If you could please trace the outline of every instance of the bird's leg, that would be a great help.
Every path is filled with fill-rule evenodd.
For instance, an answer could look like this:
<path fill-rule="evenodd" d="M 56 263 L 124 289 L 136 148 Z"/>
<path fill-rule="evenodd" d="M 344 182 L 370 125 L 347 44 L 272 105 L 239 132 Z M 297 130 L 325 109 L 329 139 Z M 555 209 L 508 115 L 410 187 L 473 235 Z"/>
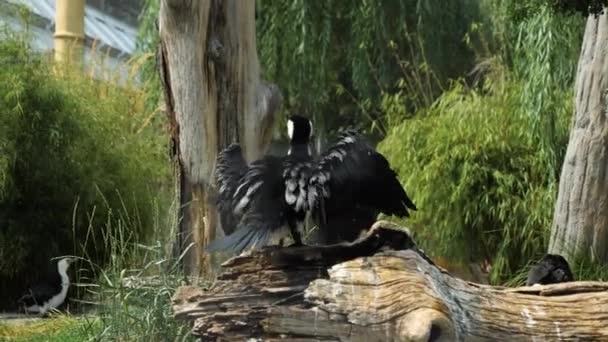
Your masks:
<path fill-rule="evenodd" d="M 303 245 L 300 232 L 298 229 L 298 225 L 296 221 L 297 220 L 289 220 L 288 224 L 294 243 L 290 246 L 289 247 L 297 246 L 301 246 Z"/>

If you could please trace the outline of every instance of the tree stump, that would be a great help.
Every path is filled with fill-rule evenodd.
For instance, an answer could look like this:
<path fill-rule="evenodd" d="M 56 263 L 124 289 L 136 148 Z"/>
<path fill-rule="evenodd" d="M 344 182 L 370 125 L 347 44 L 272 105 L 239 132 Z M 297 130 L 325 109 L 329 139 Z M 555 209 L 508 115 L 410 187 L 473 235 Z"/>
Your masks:
<path fill-rule="evenodd" d="M 282 104 L 283 99 L 278 86 L 262 81 L 256 46 L 255 21 L 255 1 L 227 0 L 161 0 L 159 15 L 159 32 L 161 40 L 159 55 L 159 68 L 169 119 L 175 164 L 177 224 L 175 256 L 184 255 L 179 258 L 185 272 L 191 275 L 198 275 L 211 269 L 212 261 L 202 252 L 209 242 L 215 239 L 218 222 L 214 198 L 213 175 L 217 154 L 231 143 L 239 141 L 249 162 L 263 155 L 270 144 L 275 113 Z"/>
<path fill-rule="evenodd" d="M 193 334 L 204 340 L 241 340 L 257 338 L 267 341 L 278 340 L 319 341 L 608 341 L 608 283 L 592 282 L 576 282 L 532 287 L 504 288 L 470 283 L 454 277 L 436 265 L 418 249 L 406 230 L 381 220 L 375 224 L 366 236 L 352 243 L 328 246 L 272 247 L 235 257 L 225 263 L 221 274 L 211 288 L 180 287 L 173 298 L 173 309 L 177 318 L 193 321 Z"/>

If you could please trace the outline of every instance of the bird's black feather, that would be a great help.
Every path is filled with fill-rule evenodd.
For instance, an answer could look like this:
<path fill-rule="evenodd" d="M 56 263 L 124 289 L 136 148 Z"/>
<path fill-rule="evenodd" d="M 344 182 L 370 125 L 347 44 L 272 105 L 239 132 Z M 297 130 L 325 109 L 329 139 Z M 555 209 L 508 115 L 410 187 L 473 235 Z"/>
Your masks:
<path fill-rule="evenodd" d="M 396 174 L 390 167 L 388 161 L 369 144 L 362 135 L 352 130 L 348 130 L 342 133 L 337 143 L 328 149 L 320 156 L 309 182 L 308 202 L 319 227 L 325 237 L 324 243 L 336 243 L 345 239 L 350 240 L 357 238 L 362 229 L 368 229 L 374 221 L 378 213 L 383 213 L 388 215 L 409 216 L 408 210 L 416 210 L 415 206 L 399 182 Z"/>
<path fill-rule="evenodd" d="M 236 190 L 239 180 L 247 170 L 247 164 L 243 156 L 241 147 L 237 144 L 231 144 L 218 154 L 216 161 L 215 180 L 217 188 L 217 200 L 216 202 L 220 218 L 221 227 L 225 234 L 230 234 L 235 230 L 238 223 L 239 217 L 235 215 L 232 200 Z"/>
<path fill-rule="evenodd" d="M 56 273 L 54 274 L 50 274 L 42 280 L 42 282 L 34 285 L 28 288 L 26 292 L 18 301 L 18 302 L 27 306 L 37 305 L 41 305 L 47 301 L 61 291 L 61 277 Z"/>
<path fill-rule="evenodd" d="M 309 180 L 312 172 L 311 166 L 312 158 L 308 156 L 300 157 L 296 155 L 288 155 L 284 160 L 282 177 L 285 183 L 285 198 L 287 205 L 289 205 L 294 212 L 299 213 L 303 213 L 309 210 L 308 201 Z"/>
<path fill-rule="evenodd" d="M 284 167 L 282 158 L 271 156 L 267 156 L 252 163 L 244 174 L 239 180 L 231 202 L 236 215 L 240 218 L 235 231 L 231 234 L 213 242 L 207 247 L 207 251 L 229 250 L 239 253 L 248 248 L 266 246 L 277 230 L 281 229 L 286 222 L 285 213 L 288 207 L 285 201 L 285 183 L 282 177 Z"/>
<path fill-rule="evenodd" d="M 260 224 L 252 224 L 241 227 L 231 234 L 219 239 L 215 240 L 207 246 L 206 251 L 208 252 L 225 251 L 230 251 L 239 254 L 243 251 L 252 247 L 259 246 L 265 246 L 270 238 L 272 230 L 267 227 L 263 227 L 264 221 L 259 221 Z"/>
<path fill-rule="evenodd" d="M 560 255 L 554 254 L 546 254 L 537 264 L 532 267 L 528 273 L 526 284 L 528 286 L 536 284 L 549 284 L 573 281 L 574 279 L 568 263 L 565 258 Z"/>

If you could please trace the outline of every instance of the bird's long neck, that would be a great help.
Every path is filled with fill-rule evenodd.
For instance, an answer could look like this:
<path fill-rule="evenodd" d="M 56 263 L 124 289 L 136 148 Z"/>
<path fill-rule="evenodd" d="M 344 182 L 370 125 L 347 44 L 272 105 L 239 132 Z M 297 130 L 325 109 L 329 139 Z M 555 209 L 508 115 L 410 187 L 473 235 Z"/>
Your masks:
<path fill-rule="evenodd" d="M 68 265 L 67 264 L 63 262 L 59 262 L 58 265 L 58 272 L 61 278 L 62 287 L 63 286 L 69 286 L 70 283 L 69 278 L 67 274 Z"/>
<path fill-rule="evenodd" d="M 310 147 L 308 143 L 297 143 L 291 142 L 290 147 L 287 155 L 291 155 L 297 158 L 306 158 L 311 156 L 311 151 Z"/>

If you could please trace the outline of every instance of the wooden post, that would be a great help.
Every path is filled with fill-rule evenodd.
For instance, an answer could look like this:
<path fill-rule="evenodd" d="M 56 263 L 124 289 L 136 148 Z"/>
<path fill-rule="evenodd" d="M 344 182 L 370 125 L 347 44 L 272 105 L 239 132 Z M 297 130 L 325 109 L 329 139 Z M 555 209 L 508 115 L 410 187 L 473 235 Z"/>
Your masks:
<path fill-rule="evenodd" d="M 608 172 L 608 130 L 606 90 L 608 89 L 608 51 L 605 47 L 608 43 L 608 14 L 606 8 L 599 14 L 590 14 L 587 20 L 574 86 L 574 111 L 570 132 L 570 137 L 563 164 L 554 215 L 549 248 L 549 252 L 564 255 L 570 258 L 585 256 L 600 263 L 608 264 L 608 184 L 606 176 Z"/>
<path fill-rule="evenodd" d="M 533 287 L 505 288 L 470 283 L 454 277 L 436 265 L 418 249 L 406 231 L 386 222 L 377 222 L 365 237 L 353 243 L 318 247 L 270 248 L 233 258 L 224 264 L 224 271 L 209 290 L 193 287 L 181 287 L 174 296 L 174 311 L 177 318 L 194 321 L 193 334 L 204 340 L 243 340 L 247 337 L 260 338 L 265 341 L 291 340 L 306 341 L 322 340 L 341 341 L 581 341 L 608 341 L 608 283 L 590 282 L 576 282 Z"/>
<path fill-rule="evenodd" d="M 252 161 L 264 153 L 270 142 L 275 112 L 282 104 L 282 97 L 277 86 L 263 81 L 257 56 L 255 30 L 255 1 L 229 0 L 161 0 L 159 18 L 161 79 L 170 120 L 172 137 L 175 149 L 179 219 L 176 250 L 178 256 L 184 253 L 183 268 L 186 273 L 193 275 L 207 275 L 211 273 L 211 260 L 208 254 L 203 253 L 204 247 L 216 237 L 216 231 L 220 233 L 214 199 L 213 174 L 217 153 L 233 142 L 239 142 L 243 147 L 248 161 Z"/>
<path fill-rule="evenodd" d="M 56 14 L 55 23 L 54 46 L 55 51 L 54 55 L 56 62 L 74 62 L 78 65 L 81 65 L 83 56 L 84 28 L 84 18 L 85 0 L 56 0 Z"/>

